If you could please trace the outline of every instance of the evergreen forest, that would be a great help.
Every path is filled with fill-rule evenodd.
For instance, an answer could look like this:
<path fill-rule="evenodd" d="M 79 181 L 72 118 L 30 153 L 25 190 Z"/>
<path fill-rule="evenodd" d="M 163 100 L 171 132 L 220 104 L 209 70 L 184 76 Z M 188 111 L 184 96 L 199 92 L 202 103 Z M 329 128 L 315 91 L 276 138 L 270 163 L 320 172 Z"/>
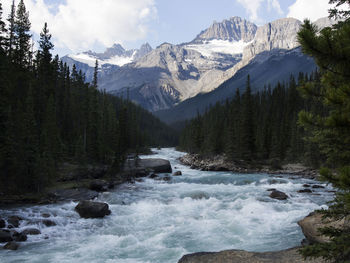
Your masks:
<path fill-rule="evenodd" d="M 61 62 L 58 56 L 52 57 L 53 46 L 47 23 L 44 24 L 40 37 L 38 50 L 33 52 L 33 43 L 30 31 L 31 25 L 23 0 L 16 7 L 13 3 L 6 27 L 3 17 L 0 3 L 0 169 L 0 190 L 6 193 L 17 192 L 39 192 L 55 178 L 56 171 L 62 162 L 95 163 L 107 164 L 118 170 L 129 151 L 141 153 L 151 146 L 170 146 L 176 144 L 176 134 L 157 119 L 150 113 L 129 101 L 112 96 L 98 90 L 97 83 L 98 64 L 96 64 L 93 83 L 86 83 L 82 71 L 78 72 L 74 65 L 71 69 Z"/>

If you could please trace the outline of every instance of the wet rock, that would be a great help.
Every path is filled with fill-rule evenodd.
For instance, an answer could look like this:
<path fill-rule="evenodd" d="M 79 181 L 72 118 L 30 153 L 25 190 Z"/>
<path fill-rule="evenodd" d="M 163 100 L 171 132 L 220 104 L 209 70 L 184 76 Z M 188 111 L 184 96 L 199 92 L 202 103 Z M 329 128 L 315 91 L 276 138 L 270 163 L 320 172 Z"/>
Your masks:
<path fill-rule="evenodd" d="M 324 189 L 325 187 L 321 185 L 313 185 L 312 188 L 317 189 Z"/>
<path fill-rule="evenodd" d="M 74 208 L 79 214 L 82 218 L 101 218 L 105 216 L 110 214 L 111 212 L 107 203 L 88 201 L 80 201 L 78 205 Z"/>
<path fill-rule="evenodd" d="M 27 235 L 23 233 L 21 233 L 15 232 L 17 233 L 13 233 L 13 240 L 19 242 L 23 242 L 27 240 Z"/>
<path fill-rule="evenodd" d="M 302 189 L 297 191 L 299 193 L 312 193 L 312 190 L 308 189 Z"/>
<path fill-rule="evenodd" d="M 164 159 L 138 159 L 137 161 L 133 160 L 127 160 L 124 166 L 124 171 L 128 172 L 129 171 L 137 170 L 144 171 L 144 174 L 139 176 L 146 176 L 147 174 L 146 170 L 151 170 L 156 173 L 171 173 L 172 169 L 169 161 Z"/>
<path fill-rule="evenodd" d="M 8 242 L 8 243 L 4 245 L 3 249 L 10 250 L 17 250 L 19 246 L 17 243 L 12 241 L 13 242 Z"/>
<path fill-rule="evenodd" d="M 45 218 L 49 218 L 51 215 L 48 213 L 42 213 L 41 216 Z"/>
<path fill-rule="evenodd" d="M 103 192 L 108 191 L 109 185 L 109 183 L 107 181 L 98 179 L 96 179 L 92 181 L 91 182 L 89 186 L 89 189 L 95 191 L 99 192 Z"/>
<path fill-rule="evenodd" d="M 47 227 L 56 226 L 57 225 L 54 221 L 47 219 L 41 220 L 41 222 Z"/>
<path fill-rule="evenodd" d="M 288 197 L 285 193 L 277 190 L 275 190 L 271 192 L 269 196 L 274 199 L 281 200 L 286 200 Z"/>
<path fill-rule="evenodd" d="M 272 252 L 249 252 L 241 250 L 229 250 L 218 252 L 202 252 L 190 254 L 183 256 L 177 263 L 244 263 L 282 263 L 303 263 L 301 262 L 310 263 L 321 263 L 326 262 L 320 259 L 312 260 L 303 260 L 303 259 L 299 252 L 299 248 L 293 248 L 285 250 Z"/>
<path fill-rule="evenodd" d="M 171 181 L 172 178 L 170 176 L 167 176 L 159 178 L 163 181 L 167 181 L 165 182 Z"/>
<path fill-rule="evenodd" d="M 12 232 L 10 230 L 0 229 L 0 243 L 9 242 L 9 241 L 13 241 L 13 239 Z"/>
<path fill-rule="evenodd" d="M 303 187 L 310 187 L 310 184 L 303 184 Z"/>
<path fill-rule="evenodd" d="M 158 175 L 154 173 L 153 173 L 151 174 L 150 174 L 149 178 L 153 179 L 158 178 Z"/>
<path fill-rule="evenodd" d="M 271 189 L 267 189 L 267 191 L 276 191 L 276 189 L 274 188 L 269 188 Z"/>
<path fill-rule="evenodd" d="M 15 228 L 19 227 L 20 221 L 24 219 L 19 216 L 12 216 L 10 217 L 9 217 L 7 221 L 8 223 L 9 224 L 15 227 Z"/>
<path fill-rule="evenodd" d="M 87 200 L 92 199 L 98 196 L 98 192 L 84 188 L 78 188 L 74 189 L 59 189 L 51 192 L 50 194 L 52 199 L 60 201 L 74 201 Z"/>
<path fill-rule="evenodd" d="M 6 225 L 6 224 L 5 220 L 4 220 L 0 218 L 0 228 L 4 228 Z"/>
<path fill-rule="evenodd" d="M 173 176 L 181 176 L 182 174 L 182 172 L 180 171 L 175 171 L 177 172 L 173 173 Z"/>
<path fill-rule="evenodd" d="M 39 229 L 33 228 L 27 228 L 25 229 L 21 232 L 21 233 L 25 235 L 37 235 L 41 234 L 41 231 Z"/>

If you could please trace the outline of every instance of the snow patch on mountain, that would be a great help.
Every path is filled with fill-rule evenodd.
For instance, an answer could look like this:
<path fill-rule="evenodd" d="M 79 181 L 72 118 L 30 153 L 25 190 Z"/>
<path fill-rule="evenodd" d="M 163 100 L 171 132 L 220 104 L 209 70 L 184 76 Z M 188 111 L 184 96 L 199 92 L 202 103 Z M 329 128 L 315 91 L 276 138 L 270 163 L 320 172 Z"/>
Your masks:
<path fill-rule="evenodd" d="M 126 64 L 133 62 L 136 51 L 135 50 L 132 56 L 114 56 L 108 59 L 104 60 L 98 59 L 98 58 L 85 53 L 73 54 L 67 55 L 71 58 L 79 62 L 89 65 L 90 67 L 94 67 L 95 66 L 95 62 L 97 59 L 100 67 L 103 65 L 108 64 L 120 66 L 120 67 Z"/>
<path fill-rule="evenodd" d="M 194 50 L 200 53 L 205 57 L 215 57 L 217 53 L 233 55 L 242 54 L 245 47 L 251 43 L 253 42 L 244 42 L 243 40 L 237 41 L 222 40 L 214 39 L 209 41 L 205 41 L 201 44 L 191 44 L 186 46 L 186 49 L 189 49 Z"/>

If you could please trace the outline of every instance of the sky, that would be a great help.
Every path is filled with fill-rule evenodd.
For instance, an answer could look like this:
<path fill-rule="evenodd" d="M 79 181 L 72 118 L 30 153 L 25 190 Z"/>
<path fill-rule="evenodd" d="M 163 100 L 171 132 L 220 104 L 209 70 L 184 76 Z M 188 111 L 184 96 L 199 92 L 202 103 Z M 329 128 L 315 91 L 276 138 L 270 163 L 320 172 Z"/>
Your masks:
<path fill-rule="evenodd" d="M 207 28 L 215 21 L 219 22 L 234 16 L 239 16 L 259 25 L 284 17 L 293 17 L 301 20 L 308 18 L 314 21 L 319 18 L 327 16 L 329 7 L 328 0 L 200 0 L 23 0 L 30 15 L 34 40 L 38 37 L 46 21 L 53 38 L 53 42 L 55 46 L 54 53 L 63 56 L 70 53 L 76 53 L 89 50 L 101 52 L 115 43 L 120 43 L 125 49 L 137 48 L 142 44 L 147 42 L 154 48 L 165 42 L 176 44 L 192 41 L 202 30 Z M 0 0 L 3 5 L 4 13 L 3 17 L 7 17 L 12 0 Z M 20 0 L 15 0 L 16 6 Z"/>

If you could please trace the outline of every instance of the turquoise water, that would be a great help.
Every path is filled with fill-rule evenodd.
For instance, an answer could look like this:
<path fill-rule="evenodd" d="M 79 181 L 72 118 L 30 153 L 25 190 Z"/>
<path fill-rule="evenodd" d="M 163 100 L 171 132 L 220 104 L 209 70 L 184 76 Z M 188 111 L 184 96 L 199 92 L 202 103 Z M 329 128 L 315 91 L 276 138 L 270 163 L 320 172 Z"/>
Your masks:
<path fill-rule="evenodd" d="M 106 262 L 129 263 L 145 262 L 156 263 L 177 262 L 184 254 L 202 251 L 217 251 L 227 249 L 242 249 L 254 251 L 270 251 L 284 249 L 299 245 L 304 237 L 296 222 L 314 210 L 321 208 L 333 195 L 326 191 L 332 189 L 328 186 L 324 189 L 315 189 L 314 194 L 297 193 L 305 183 L 316 183 L 306 179 L 290 179 L 287 175 L 279 178 L 265 174 L 236 174 L 228 172 L 212 172 L 192 170 L 178 162 L 177 158 L 185 154 L 171 149 L 155 150 L 157 154 L 148 157 L 155 158 L 164 158 L 170 160 L 174 171 L 178 170 L 182 171 L 182 176 L 172 178 L 170 182 L 159 181 L 147 178 L 134 184 L 124 184 L 110 192 L 102 194 L 97 200 L 109 203 L 112 214 L 102 219 L 81 219 L 74 210 L 75 202 L 38 206 L 29 206 L 0 211 L 3 216 L 16 214 L 26 218 L 42 218 L 42 213 L 50 213 L 57 226 L 47 227 L 31 223 L 27 220 L 23 221 L 18 231 L 30 226 L 40 228 L 43 234 L 36 236 L 29 236 L 28 241 L 22 243 L 18 251 L 10 251 L 0 250 L 0 262 Z M 290 198 L 284 202 L 269 198 L 268 188 L 275 188 L 288 194 Z"/>

